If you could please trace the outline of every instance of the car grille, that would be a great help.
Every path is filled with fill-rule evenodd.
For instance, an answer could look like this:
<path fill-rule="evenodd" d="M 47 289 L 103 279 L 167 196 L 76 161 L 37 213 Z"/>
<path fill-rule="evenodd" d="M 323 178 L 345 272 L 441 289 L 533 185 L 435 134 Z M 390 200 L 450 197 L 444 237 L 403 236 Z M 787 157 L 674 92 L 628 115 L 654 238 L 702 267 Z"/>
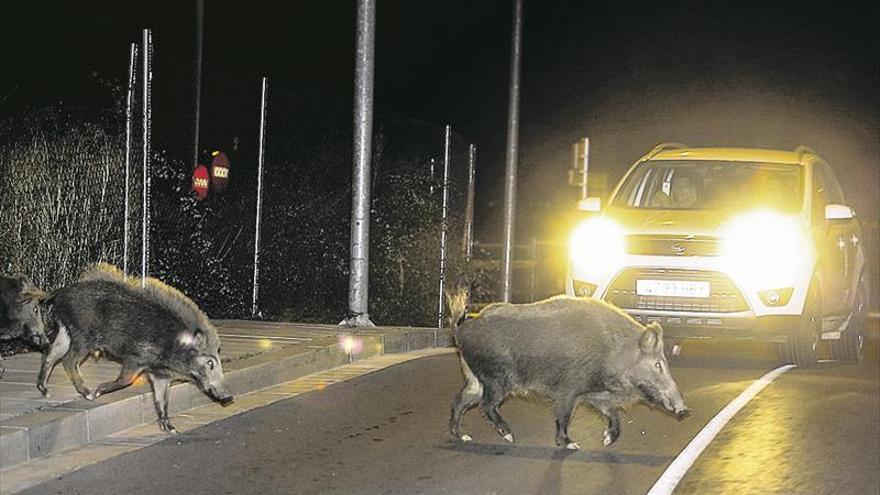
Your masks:
<path fill-rule="evenodd" d="M 627 250 L 628 254 L 641 255 L 682 256 L 719 256 L 719 238 L 706 236 L 674 236 L 652 235 L 628 235 L 627 240 Z"/>
<path fill-rule="evenodd" d="M 605 300 L 623 309 L 693 312 L 708 312 L 719 313 L 747 311 L 749 306 L 741 293 L 727 276 L 720 272 L 696 270 L 643 268 L 633 268 L 625 270 L 614 279 L 605 294 Z M 710 282 L 710 296 L 705 298 L 637 295 L 635 282 L 640 279 L 659 280 L 704 281 Z"/>

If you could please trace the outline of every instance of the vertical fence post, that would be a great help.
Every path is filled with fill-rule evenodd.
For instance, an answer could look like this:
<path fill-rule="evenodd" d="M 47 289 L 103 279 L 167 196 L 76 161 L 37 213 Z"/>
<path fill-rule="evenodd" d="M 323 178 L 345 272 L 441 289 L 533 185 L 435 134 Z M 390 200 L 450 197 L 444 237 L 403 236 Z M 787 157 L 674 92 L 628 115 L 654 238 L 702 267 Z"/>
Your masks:
<path fill-rule="evenodd" d="M 368 313 L 369 266 L 370 175 L 373 111 L 373 89 L 376 0 L 358 0 L 357 6 L 355 91 L 353 161 L 352 201 L 350 254 L 349 301 L 348 315 L 340 324 L 348 326 L 373 326 Z"/>
<path fill-rule="evenodd" d="M 433 158 L 430 158 L 430 171 L 429 190 L 429 194 L 433 195 L 434 191 L 434 185 L 435 163 L 435 158 L 431 157 Z"/>
<path fill-rule="evenodd" d="M 583 138 L 584 148 L 583 168 L 582 187 L 582 199 L 586 199 L 588 196 L 588 177 L 589 155 L 589 137 Z"/>
<path fill-rule="evenodd" d="M 136 43 L 130 43 L 130 52 L 127 89 L 126 108 L 125 175 L 124 198 L 125 203 L 124 208 L 123 259 L 123 275 L 127 278 L 129 271 L 130 216 L 130 177 L 131 155 L 132 115 L 133 94 L 135 81 L 135 69 L 137 54 L 137 47 Z"/>
<path fill-rule="evenodd" d="M 443 327 L 444 313 L 445 272 L 446 270 L 447 248 L 448 212 L 450 155 L 451 125 L 446 125 L 445 130 L 444 153 L 444 168 L 442 188 L 441 236 L 440 243 L 440 260 L 439 281 L 438 328 Z"/>
<path fill-rule="evenodd" d="M 150 156 L 151 109 L 152 47 L 151 30 L 143 29 L 143 46 L 142 50 L 143 68 L 143 165 L 142 210 L 142 252 L 141 275 L 141 286 L 145 286 L 149 268 L 148 264 L 150 219 L 149 214 L 150 176 L 149 166 Z"/>
<path fill-rule="evenodd" d="M 473 246 L 474 240 L 473 227 L 475 188 L 475 164 L 476 146 L 470 143 L 468 162 L 468 184 L 466 205 L 465 218 L 465 227 L 463 239 L 463 249 L 465 256 L 465 262 L 470 263 L 473 253 Z"/>
<path fill-rule="evenodd" d="M 262 199 L 264 154 L 265 146 L 265 130 L 267 101 L 268 81 L 266 77 L 262 77 L 261 105 L 261 111 L 259 137 L 258 160 L 258 176 L 256 208 L 254 255 L 253 289 L 252 296 L 252 316 L 256 316 L 258 312 L 259 278 L 259 256 L 261 233 Z"/>
<path fill-rule="evenodd" d="M 512 0 L 514 6 L 511 47 L 511 63 L 506 160 L 504 216 L 503 228 L 502 297 L 503 302 L 510 302 L 513 282 L 513 251 L 515 231 L 516 188 L 518 157 L 519 100 L 522 23 L 522 0 Z"/>

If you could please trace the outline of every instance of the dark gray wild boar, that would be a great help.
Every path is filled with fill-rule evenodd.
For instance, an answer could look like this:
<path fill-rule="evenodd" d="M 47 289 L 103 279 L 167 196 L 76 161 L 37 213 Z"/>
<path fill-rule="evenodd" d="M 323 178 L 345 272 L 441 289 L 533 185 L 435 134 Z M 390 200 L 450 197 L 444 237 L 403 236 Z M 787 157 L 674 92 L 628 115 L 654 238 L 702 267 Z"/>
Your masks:
<path fill-rule="evenodd" d="M 77 391 L 89 400 L 129 386 L 140 374 L 145 373 L 151 384 L 160 427 L 163 431 L 176 432 L 168 417 L 169 386 L 172 379 L 192 380 L 207 395 L 224 406 L 234 401 L 225 385 L 219 352 L 220 341 L 216 329 L 201 310 L 182 293 L 154 279 L 149 279 L 143 289 L 139 278 L 124 279 L 122 273 L 111 265 L 99 264 L 85 273 L 79 282 L 57 291 L 51 298 L 58 335 L 44 357 L 37 386 L 43 394 L 48 395 L 47 383 L 54 367 L 61 359 Z M 121 372 L 115 381 L 98 384 L 91 392 L 85 386 L 79 371 L 80 364 L 92 354 L 105 356 L 122 364 Z"/>
<path fill-rule="evenodd" d="M 47 294 L 36 287 L 27 275 L 18 274 L 10 277 L 4 276 L 0 277 L 0 340 L 9 340 L 18 338 L 30 340 L 33 344 L 42 349 L 50 343 L 46 334 L 41 312 L 41 303 L 47 298 Z M 0 361 L 0 379 L 5 371 Z"/>
<path fill-rule="evenodd" d="M 453 402 L 450 421 L 450 432 L 461 441 L 470 441 L 471 437 L 460 430 L 464 412 L 478 404 L 499 435 L 513 443 L 512 430 L 499 413 L 499 407 L 511 394 L 532 393 L 552 399 L 556 411 L 556 444 L 572 450 L 580 448 L 569 436 L 568 429 L 576 405 L 583 400 L 605 417 L 604 445 L 611 445 L 620 435 L 619 409 L 640 400 L 670 412 L 680 420 L 688 414 L 688 410 L 668 367 L 663 348 L 662 329 L 657 323 L 644 327 L 622 311 L 601 301 L 561 296 L 530 304 L 503 304 L 487 306 L 476 318 L 466 320 L 455 328 L 454 334 L 466 383 Z M 464 298 L 451 296 L 449 300 L 453 315 L 462 315 Z"/>

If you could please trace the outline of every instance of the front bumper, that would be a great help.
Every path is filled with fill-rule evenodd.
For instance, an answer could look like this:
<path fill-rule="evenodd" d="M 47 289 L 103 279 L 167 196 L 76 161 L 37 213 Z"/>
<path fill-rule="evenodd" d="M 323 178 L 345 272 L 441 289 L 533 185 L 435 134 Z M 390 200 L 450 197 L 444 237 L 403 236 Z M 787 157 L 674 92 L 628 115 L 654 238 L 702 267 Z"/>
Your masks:
<path fill-rule="evenodd" d="M 629 256 L 619 269 L 602 277 L 581 278 L 573 274 L 568 277 L 565 291 L 570 295 L 575 295 L 574 288 L 575 281 L 589 281 L 596 288 L 591 297 L 604 300 L 612 298 L 609 291 L 619 276 L 630 270 L 654 269 L 687 270 L 703 273 L 714 272 L 726 275 L 730 281 L 726 290 L 735 291 L 741 295 L 738 303 L 733 305 L 703 305 L 685 304 L 661 305 L 635 304 L 631 301 L 617 301 L 618 306 L 643 324 L 657 322 L 663 327 L 665 336 L 673 338 L 714 339 L 743 339 L 770 342 L 785 342 L 799 324 L 809 282 L 809 273 L 805 273 L 795 284 L 792 294 L 787 304 L 771 307 L 761 301 L 757 291 L 733 276 L 724 273 L 724 267 L 719 257 L 665 257 Z"/>
<path fill-rule="evenodd" d="M 785 343 L 800 320 L 799 315 L 779 315 L 757 316 L 750 311 L 731 313 L 678 312 L 636 310 L 623 309 L 641 324 L 658 323 L 663 327 L 664 336 L 673 339 L 723 339 L 750 340 Z"/>

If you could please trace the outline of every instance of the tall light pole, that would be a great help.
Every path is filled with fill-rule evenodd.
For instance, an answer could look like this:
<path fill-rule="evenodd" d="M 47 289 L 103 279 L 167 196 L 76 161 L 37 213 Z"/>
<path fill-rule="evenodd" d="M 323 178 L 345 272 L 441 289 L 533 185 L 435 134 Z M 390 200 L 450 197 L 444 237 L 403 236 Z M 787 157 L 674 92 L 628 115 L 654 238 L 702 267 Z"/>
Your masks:
<path fill-rule="evenodd" d="M 503 236 L 502 282 L 501 293 L 503 302 L 510 302 L 513 282 L 513 255 L 515 220 L 517 167 L 518 161 L 519 96 L 522 25 L 522 0 L 513 0 L 514 9 L 511 48 L 511 65 L 506 160 Z"/>
<path fill-rule="evenodd" d="M 373 326 L 368 313 L 369 265 L 370 180 L 371 148 L 372 140 L 374 53 L 376 0 L 358 0 L 356 38 L 355 105 L 353 122 L 354 128 L 352 202 L 350 256 L 349 301 L 348 314 L 340 324 L 348 326 Z"/>
<path fill-rule="evenodd" d="M 198 164 L 198 158 L 200 131 L 200 104 L 201 88 L 202 58 L 204 15 L 204 0 L 196 0 L 196 27 L 195 50 L 195 66 L 194 77 L 195 81 L 194 114 L 195 115 L 192 160 L 192 166 L 194 170 Z"/>

